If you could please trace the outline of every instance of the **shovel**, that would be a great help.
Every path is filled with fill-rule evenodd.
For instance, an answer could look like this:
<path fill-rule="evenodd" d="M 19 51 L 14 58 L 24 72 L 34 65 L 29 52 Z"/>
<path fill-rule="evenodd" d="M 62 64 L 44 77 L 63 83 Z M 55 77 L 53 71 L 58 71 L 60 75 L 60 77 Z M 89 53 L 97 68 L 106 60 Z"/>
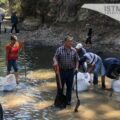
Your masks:
<path fill-rule="evenodd" d="M 3 111 L 1 103 L 0 106 L 0 120 L 3 120 Z"/>
<path fill-rule="evenodd" d="M 76 92 L 77 102 L 75 107 L 74 112 L 78 112 L 78 109 L 80 105 L 80 100 L 78 94 L 78 89 L 77 76 L 77 71 L 75 74 L 76 86 Z"/>

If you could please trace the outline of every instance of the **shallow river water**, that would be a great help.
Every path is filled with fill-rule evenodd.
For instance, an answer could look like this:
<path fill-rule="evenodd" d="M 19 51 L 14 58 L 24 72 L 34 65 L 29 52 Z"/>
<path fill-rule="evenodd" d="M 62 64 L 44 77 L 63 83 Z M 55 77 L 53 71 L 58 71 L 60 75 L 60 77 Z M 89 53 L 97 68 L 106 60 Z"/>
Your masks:
<path fill-rule="evenodd" d="M 53 104 L 56 93 L 55 75 L 52 69 L 52 59 L 55 49 L 50 47 L 43 47 L 37 42 L 32 42 L 28 41 L 30 42 L 25 42 L 25 63 L 24 60 L 24 56 L 22 51 L 20 55 L 18 62 L 19 70 L 20 71 L 19 82 L 20 82 L 15 91 L 11 92 L 4 92 L 0 91 L 0 103 L 2 104 L 4 111 L 4 119 L 7 120 L 120 120 L 120 101 L 119 94 L 115 93 L 114 93 L 112 97 L 109 96 L 110 92 L 108 91 L 103 91 L 99 89 L 98 91 L 94 91 L 92 85 L 90 89 L 90 90 L 79 94 L 81 101 L 81 105 L 78 113 L 74 113 L 74 109 L 76 101 L 76 99 L 74 91 L 73 92 L 72 101 L 72 105 L 67 107 L 66 109 L 61 110 L 57 108 L 55 108 Z M 5 76 L 6 72 L 5 59 L 5 45 L 9 40 L 9 34 L 5 34 L 3 33 L 0 37 L 0 76 Z M 27 77 L 25 80 L 25 66 L 27 66 Z M 108 86 L 109 88 L 109 83 Z"/>

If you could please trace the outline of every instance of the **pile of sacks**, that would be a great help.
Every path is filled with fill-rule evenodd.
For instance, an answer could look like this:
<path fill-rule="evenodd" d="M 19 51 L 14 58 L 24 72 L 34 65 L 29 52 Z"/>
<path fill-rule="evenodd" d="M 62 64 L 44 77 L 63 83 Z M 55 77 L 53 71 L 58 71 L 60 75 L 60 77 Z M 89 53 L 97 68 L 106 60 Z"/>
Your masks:
<path fill-rule="evenodd" d="M 0 91 L 14 91 L 16 88 L 17 84 L 16 83 L 16 79 L 14 74 L 10 74 L 5 77 L 0 77 Z"/>
<path fill-rule="evenodd" d="M 93 82 L 93 75 L 91 75 L 88 73 L 84 73 L 78 72 L 77 75 L 77 88 L 78 92 L 80 92 L 88 90 L 90 86 Z M 114 92 L 120 93 L 120 79 L 118 80 L 111 80 L 111 88 L 112 88 Z M 74 76 L 74 80 L 73 89 L 76 90 L 76 76 Z"/>

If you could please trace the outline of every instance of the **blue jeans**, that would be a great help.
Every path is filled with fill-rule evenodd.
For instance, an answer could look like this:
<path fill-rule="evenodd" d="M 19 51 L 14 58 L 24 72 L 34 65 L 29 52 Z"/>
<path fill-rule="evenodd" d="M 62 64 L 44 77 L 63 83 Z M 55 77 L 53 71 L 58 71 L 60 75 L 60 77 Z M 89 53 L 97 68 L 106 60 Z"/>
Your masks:
<path fill-rule="evenodd" d="M 74 71 L 75 70 L 72 69 L 68 70 L 61 70 L 60 73 L 61 80 L 62 86 L 62 91 L 61 91 L 63 95 L 64 87 L 65 83 L 67 88 L 66 93 L 67 103 L 70 103 L 71 102 L 72 90 L 73 83 Z"/>
<path fill-rule="evenodd" d="M 98 77 L 99 71 L 100 69 L 101 76 L 105 76 L 105 69 L 103 64 L 101 58 L 96 62 L 94 72 L 94 78 L 93 82 L 94 84 L 98 84 Z"/>
<path fill-rule="evenodd" d="M 7 72 L 10 72 L 12 67 L 13 67 L 14 71 L 17 72 L 18 70 L 17 63 L 16 65 L 16 60 L 8 60 L 7 68 Z"/>

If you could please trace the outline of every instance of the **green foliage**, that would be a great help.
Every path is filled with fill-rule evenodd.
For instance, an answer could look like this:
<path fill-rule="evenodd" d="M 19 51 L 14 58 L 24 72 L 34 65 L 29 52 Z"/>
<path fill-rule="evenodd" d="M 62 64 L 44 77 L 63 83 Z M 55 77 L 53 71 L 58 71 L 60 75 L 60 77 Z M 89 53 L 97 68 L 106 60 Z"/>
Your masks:
<path fill-rule="evenodd" d="M 0 0 L 0 5 L 2 3 L 6 3 L 8 1 L 6 0 Z"/>
<path fill-rule="evenodd" d="M 16 11 L 18 15 L 21 13 L 21 0 L 9 0 L 9 5 L 11 13 L 12 12 Z"/>
<path fill-rule="evenodd" d="M 19 13 L 21 12 L 21 1 L 19 0 L 15 0 L 14 3 L 13 9 Z"/>

